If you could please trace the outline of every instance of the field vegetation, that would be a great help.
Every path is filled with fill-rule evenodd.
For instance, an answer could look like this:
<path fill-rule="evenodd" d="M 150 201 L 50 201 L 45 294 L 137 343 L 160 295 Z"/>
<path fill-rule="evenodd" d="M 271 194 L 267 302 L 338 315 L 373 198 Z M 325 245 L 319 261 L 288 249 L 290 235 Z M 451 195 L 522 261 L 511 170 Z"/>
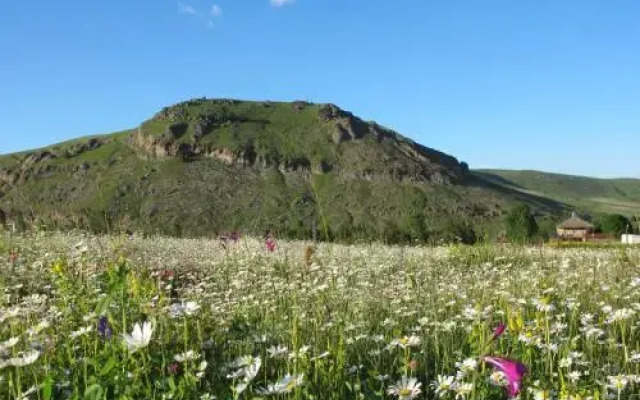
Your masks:
<path fill-rule="evenodd" d="M 606 399 L 628 399 L 639 392 L 640 376 L 640 250 L 636 248 L 554 248 L 496 245 L 421 247 L 321 244 L 307 242 L 244 238 L 234 234 L 218 240 L 41 233 L 37 235 L 4 237 L 0 243 L 0 385 L 1 399 L 436 399 Z"/>

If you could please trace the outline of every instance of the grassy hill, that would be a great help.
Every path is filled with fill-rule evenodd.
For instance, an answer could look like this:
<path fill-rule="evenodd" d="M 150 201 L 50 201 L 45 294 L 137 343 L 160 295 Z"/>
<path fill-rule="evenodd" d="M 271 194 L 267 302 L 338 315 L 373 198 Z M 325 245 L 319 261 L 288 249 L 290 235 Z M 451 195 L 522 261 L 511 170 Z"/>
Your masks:
<path fill-rule="evenodd" d="M 640 215 L 640 179 L 600 179 L 587 177 L 548 173 L 536 171 L 496 170 L 479 170 L 474 173 L 482 178 L 525 193 L 544 197 L 568 204 L 580 209 L 596 212 L 611 213 L 618 213 L 629 216 Z"/>
<path fill-rule="evenodd" d="M 324 237 L 345 240 L 427 241 L 448 240 L 470 233 L 496 233 L 503 215 L 514 202 L 527 202 L 542 216 L 560 213 L 564 206 L 556 201 L 525 193 L 469 172 L 467 166 L 454 157 L 418 144 L 387 128 L 365 121 L 331 104 L 260 102 L 196 99 L 165 108 L 136 128 L 109 135 L 81 138 L 36 150 L 0 156 L 0 218 L 8 222 L 62 229 L 77 227 L 97 231 L 135 230 L 182 236 L 210 236 L 236 229 L 257 235 L 271 229 L 281 236 L 297 238 Z"/>

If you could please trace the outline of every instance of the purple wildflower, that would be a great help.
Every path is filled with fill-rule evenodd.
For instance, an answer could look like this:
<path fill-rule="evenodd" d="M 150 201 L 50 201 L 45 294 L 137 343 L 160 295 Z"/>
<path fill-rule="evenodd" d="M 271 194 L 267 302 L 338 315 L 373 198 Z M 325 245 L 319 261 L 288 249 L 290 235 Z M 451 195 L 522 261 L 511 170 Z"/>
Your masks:
<path fill-rule="evenodd" d="M 105 316 L 101 316 L 98 322 L 98 332 L 99 336 L 103 339 L 107 339 L 111 338 L 112 334 L 112 330 L 109 323 L 108 318 Z"/>

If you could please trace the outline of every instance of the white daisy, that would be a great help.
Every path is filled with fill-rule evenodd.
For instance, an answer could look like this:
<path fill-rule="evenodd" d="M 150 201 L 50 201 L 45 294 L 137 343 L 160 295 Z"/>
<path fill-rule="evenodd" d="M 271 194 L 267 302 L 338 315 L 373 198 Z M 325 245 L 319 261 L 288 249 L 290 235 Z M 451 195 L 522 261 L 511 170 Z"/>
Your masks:
<path fill-rule="evenodd" d="M 148 322 L 144 322 L 142 326 L 137 322 L 134 326 L 131 335 L 125 334 L 122 335 L 123 339 L 125 342 L 129 351 L 133 353 L 139 350 L 148 346 L 150 342 L 153 331 L 153 328 L 150 322 L 146 321 Z"/>
<path fill-rule="evenodd" d="M 388 394 L 397 396 L 399 400 L 409 400 L 414 398 L 418 396 L 421 392 L 420 388 L 421 384 L 416 378 L 409 378 L 404 376 L 395 384 L 390 387 L 387 392 Z"/>
<path fill-rule="evenodd" d="M 174 356 L 174 360 L 181 363 L 187 361 L 191 361 L 200 358 L 200 354 L 192 350 L 188 350 L 188 351 Z"/>
<path fill-rule="evenodd" d="M 435 390 L 436 396 L 443 397 L 451 389 L 454 384 L 455 376 L 448 376 L 438 375 L 436 380 L 431 385 Z"/>

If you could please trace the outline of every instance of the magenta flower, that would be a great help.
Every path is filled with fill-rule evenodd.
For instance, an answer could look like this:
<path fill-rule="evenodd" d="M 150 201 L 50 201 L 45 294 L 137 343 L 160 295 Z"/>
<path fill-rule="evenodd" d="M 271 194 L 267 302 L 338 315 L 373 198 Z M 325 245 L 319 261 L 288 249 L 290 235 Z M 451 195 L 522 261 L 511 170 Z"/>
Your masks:
<path fill-rule="evenodd" d="M 509 398 L 513 398 L 517 396 L 521 389 L 521 381 L 526 373 L 528 372 L 526 366 L 521 363 L 520 362 L 504 358 L 496 357 L 484 357 L 483 361 L 488 364 L 504 373 L 508 383 L 506 387 L 508 396 Z"/>
<path fill-rule="evenodd" d="M 265 245 L 267 250 L 271 252 L 273 252 L 276 250 L 277 246 L 277 245 L 274 239 L 270 237 L 265 240 Z"/>
<path fill-rule="evenodd" d="M 499 337 L 504 333 L 506 328 L 505 324 L 501 322 L 501 323 L 497 324 L 499 325 L 494 329 L 493 334 L 493 340 L 497 339 Z"/>
<path fill-rule="evenodd" d="M 171 362 L 167 367 L 167 372 L 171 375 L 175 375 L 179 373 L 180 371 L 180 364 L 179 364 L 176 362 Z"/>

